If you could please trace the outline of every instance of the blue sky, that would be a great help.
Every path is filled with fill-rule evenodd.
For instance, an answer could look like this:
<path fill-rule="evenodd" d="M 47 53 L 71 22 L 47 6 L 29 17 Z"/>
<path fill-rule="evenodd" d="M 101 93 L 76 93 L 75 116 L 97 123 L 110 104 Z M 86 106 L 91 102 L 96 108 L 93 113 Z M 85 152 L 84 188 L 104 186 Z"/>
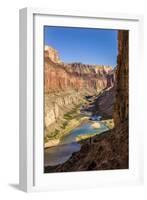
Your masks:
<path fill-rule="evenodd" d="M 44 29 L 44 41 L 45 45 L 49 45 L 53 47 L 58 51 L 60 55 L 60 59 L 64 62 L 68 63 L 75 62 L 80 62 L 86 64 L 99 64 L 110 65 L 114 67 L 115 67 L 116 63 L 117 55 L 117 30 L 103 29 L 78 28 L 66 27 L 59 27 L 45 26 Z"/>

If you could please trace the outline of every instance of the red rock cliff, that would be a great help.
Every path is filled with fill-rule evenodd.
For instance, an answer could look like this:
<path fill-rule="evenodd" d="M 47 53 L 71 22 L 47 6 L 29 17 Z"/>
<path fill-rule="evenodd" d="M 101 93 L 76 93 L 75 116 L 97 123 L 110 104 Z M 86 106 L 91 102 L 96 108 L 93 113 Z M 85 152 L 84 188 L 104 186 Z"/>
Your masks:
<path fill-rule="evenodd" d="M 44 72 L 45 78 L 45 91 L 46 93 L 53 92 L 64 91 L 73 89 L 79 91 L 83 92 L 84 91 L 92 93 L 101 91 L 103 89 L 107 87 L 107 74 L 109 74 L 112 70 L 113 69 L 109 66 L 104 66 L 86 65 L 79 63 L 66 64 L 61 62 L 59 59 L 59 54 L 58 56 L 57 51 L 49 47 L 45 47 L 45 74 Z"/>

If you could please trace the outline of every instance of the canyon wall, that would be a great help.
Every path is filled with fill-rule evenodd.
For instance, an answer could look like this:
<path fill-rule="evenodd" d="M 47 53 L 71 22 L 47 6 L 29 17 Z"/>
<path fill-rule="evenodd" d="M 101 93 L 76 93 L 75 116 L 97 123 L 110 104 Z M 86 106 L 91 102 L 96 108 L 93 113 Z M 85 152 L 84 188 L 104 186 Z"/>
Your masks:
<path fill-rule="evenodd" d="M 58 128 L 56 127 L 58 126 L 54 127 L 54 123 L 58 123 L 60 120 L 64 120 L 63 119 L 64 114 L 70 111 L 71 110 L 77 105 L 81 103 L 82 103 L 83 99 L 79 94 L 72 90 L 73 91 L 67 92 L 63 92 L 56 94 L 58 93 L 53 94 L 53 93 L 48 95 L 47 93 L 45 96 L 45 102 L 44 100 L 45 106 L 44 120 L 45 124 L 45 135 L 49 134 L 48 133 L 48 130 L 52 131 L 56 129 L 54 128 Z"/>
<path fill-rule="evenodd" d="M 97 114 L 101 116 L 106 119 L 108 118 L 109 119 L 113 117 L 114 109 L 114 104 L 116 93 L 115 85 L 116 79 L 116 68 L 114 69 L 110 72 L 107 75 L 107 85 L 104 91 L 99 94 L 94 104 L 95 104 L 94 114 Z"/>
<path fill-rule="evenodd" d="M 103 66 L 87 65 L 79 63 L 73 63 L 69 64 L 61 63 L 58 58 L 58 53 L 56 56 L 56 50 L 54 51 L 50 51 L 50 47 L 46 47 L 45 50 L 45 61 L 44 65 L 45 74 L 44 72 L 45 78 L 45 91 L 46 93 L 55 92 L 65 91 L 73 89 L 77 91 L 89 92 L 91 93 L 98 92 L 107 87 L 107 74 L 109 74 L 112 70 L 113 69 L 109 66 Z"/>
<path fill-rule="evenodd" d="M 129 71 L 128 63 L 129 61 L 129 39 L 129 35 L 128 31 L 119 31 L 118 34 L 118 53 L 117 62 L 116 79 L 116 100 L 114 108 L 114 117 L 115 123 L 116 125 L 128 119 L 128 93 L 129 88 L 128 84 L 129 78 L 128 79 Z"/>

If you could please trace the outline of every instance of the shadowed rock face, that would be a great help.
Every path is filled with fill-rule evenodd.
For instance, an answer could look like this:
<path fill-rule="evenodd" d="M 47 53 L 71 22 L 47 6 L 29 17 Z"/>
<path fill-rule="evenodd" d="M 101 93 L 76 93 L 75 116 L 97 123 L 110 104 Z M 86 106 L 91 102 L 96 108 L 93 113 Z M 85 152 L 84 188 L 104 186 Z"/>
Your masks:
<path fill-rule="evenodd" d="M 119 169 L 128 169 L 128 66 L 128 31 L 118 31 L 118 57 L 116 75 L 116 82 L 115 89 L 117 92 L 117 94 L 114 106 L 114 114 L 115 128 L 112 130 L 104 133 L 100 135 L 95 136 L 91 139 L 87 139 L 81 142 L 82 146 L 79 152 L 73 154 L 71 158 L 66 162 L 64 164 L 53 167 L 46 167 L 44 172 L 62 172 L 77 171 L 96 170 Z"/>
<path fill-rule="evenodd" d="M 128 69 L 129 55 L 128 56 L 129 48 L 128 46 L 129 42 L 129 38 L 128 31 L 119 31 L 118 34 L 118 52 L 117 64 L 118 66 L 116 71 L 116 75 L 117 79 L 116 80 L 116 101 L 114 109 L 115 109 L 114 115 L 115 123 L 116 124 L 118 124 L 126 120 L 128 120 L 128 88 L 129 88 L 128 84 L 129 68 Z"/>
<path fill-rule="evenodd" d="M 114 110 L 114 104 L 116 93 L 116 89 L 115 85 L 116 79 L 116 69 L 114 69 L 114 70 L 110 72 L 107 76 L 107 86 L 104 91 L 100 94 L 99 95 L 95 102 L 95 106 L 94 113 L 97 114 L 101 115 L 104 118 L 112 118 Z"/>
<path fill-rule="evenodd" d="M 115 94 L 115 90 L 114 85 L 113 87 L 109 87 L 106 91 L 105 89 L 105 92 L 100 95 L 99 96 L 97 99 L 95 103 L 95 109 L 94 114 L 97 114 L 102 116 L 102 117 L 107 119 L 108 117 L 108 119 L 113 117 L 114 108 Z"/>

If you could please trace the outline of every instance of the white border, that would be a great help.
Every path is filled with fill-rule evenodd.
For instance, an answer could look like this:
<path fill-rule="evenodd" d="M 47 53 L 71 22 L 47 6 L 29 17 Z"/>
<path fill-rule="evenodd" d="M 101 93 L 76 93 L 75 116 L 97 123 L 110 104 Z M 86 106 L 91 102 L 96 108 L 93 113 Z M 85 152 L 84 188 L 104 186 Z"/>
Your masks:
<path fill-rule="evenodd" d="M 20 75 L 20 145 L 20 187 L 25 191 L 35 191 L 57 189 L 62 189 L 85 188 L 110 185 L 130 184 L 134 184 L 142 182 L 143 176 L 143 162 L 142 141 L 143 143 L 142 133 L 138 124 L 141 124 L 140 117 L 140 110 L 137 105 L 141 105 L 141 101 L 136 93 L 140 92 L 140 87 L 138 87 L 138 77 L 143 71 L 143 64 L 138 72 L 138 65 L 140 67 L 142 51 L 142 44 L 140 40 L 142 37 L 142 17 L 138 16 L 133 16 L 127 15 L 98 13 L 98 14 L 86 12 L 87 13 L 81 13 L 81 11 L 70 12 L 66 11 L 51 11 L 36 9 L 23 9 L 20 13 Z M 126 29 L 130 30 L 130 39 L 129 43 L 130 51 L 129 55 L 130 87 L 130 122 L 129 147 L 130 149 L 129 154 L 130 158 L 129 162 L 130 166 L 130 170 L 125 170 L 85 172 L 59 173 L 47 174 L 43 174 L 43 139 L 42 135 L 43 127 L 43 25 L 83 27 L 89 27 L 121 29 Z M 134 111 L 138 113 L 134 115 Z"/>

